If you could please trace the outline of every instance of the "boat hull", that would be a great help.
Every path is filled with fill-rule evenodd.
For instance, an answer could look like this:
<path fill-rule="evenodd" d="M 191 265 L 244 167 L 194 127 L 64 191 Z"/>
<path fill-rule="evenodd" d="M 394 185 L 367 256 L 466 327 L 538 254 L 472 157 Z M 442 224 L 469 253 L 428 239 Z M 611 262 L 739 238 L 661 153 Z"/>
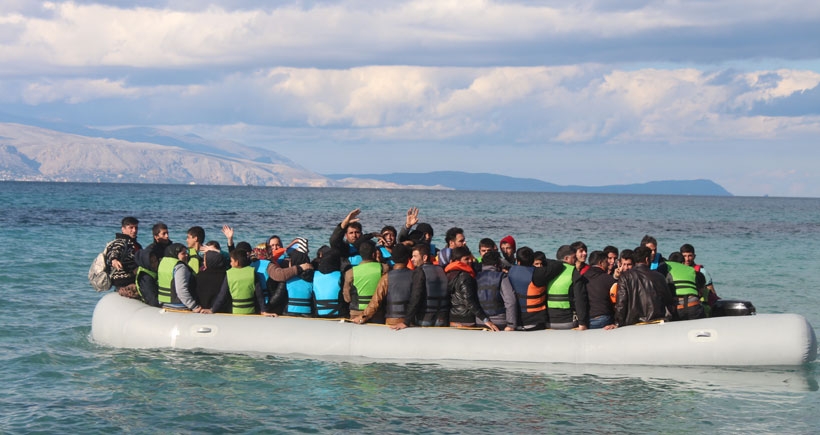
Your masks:
<path fill-rule="evenodd" d="M 449 328 L 412 328 L 396 331 L 382 325 L 360 325 L 337 321 L 299 318 L 206 314 L 167 311 L 110 293 L 99 300 L 93 315 L 91 337 L 98 344 L 121 348 L 149 348 L 202 349 L 220 352 L 242 353 L 246 352 L 317 357 L 356 357 L 385 360 L 440 361 L 444 360 L 625 365 L 750 366 L 796 366 L 815 360 L 817 353 L 815 331 L 803 316 L 796 314 L 763 314 L 752 316 L 727 317 L 624 327 L 613 330 L 510 332 L 495 332 Z"/>

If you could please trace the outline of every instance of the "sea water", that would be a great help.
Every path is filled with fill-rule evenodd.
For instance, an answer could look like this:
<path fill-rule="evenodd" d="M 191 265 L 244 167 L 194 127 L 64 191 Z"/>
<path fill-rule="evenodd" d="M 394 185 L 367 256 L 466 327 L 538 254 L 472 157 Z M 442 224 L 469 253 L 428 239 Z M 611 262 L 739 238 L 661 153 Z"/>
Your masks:
<path fill-rule="evenodd" d="M 89 337 L 92 312 L 99 297 L 85 279 L 92 259 L 119 230 L 122 216 L 140 218 L 140 243 L 150 244 L 152 223 L 165 221 L 173 241 L 183 241 L 188 227 L 202 225 L 208 238 L 224 243 L 222 224 L 233 226 L 237 241 L 259 242 L 276 233 L 286 242 L 297 236 L 308 237 L 312 254 L 327 241 L 334 226 L 351 210 L 360 207 L 365 232 L 379 231 L 383 225 L 402 226 L 407 208 L 419 206 L 421 221 L 431 223 L 440 247 L 447 227 L 461 226 L 473 251 L 481 238 L 514 235 L 519 247 L 526 245 L 553 257 L 558 246 L 582 239 L 593 250 L 609 245 L 633 249 L 645 233 L 655 236 L 664 255 L 689 242 L 697 248 L 697 261 L 707 266 L 722 297 L 753 301 L 759 313 L 799 313 L 819 327 L 820 199 L 477 192 L 1 182 L 0 195 L 0 433 L 57 433 L 166 432 L 181 433 L 267 432 L 460 433 L 712 433 L 815 433 L 820 427 L 817 362 L 794 368 L 642 367 L 393 362 L 161 350 L 114 349 L 95 344 Z"/>

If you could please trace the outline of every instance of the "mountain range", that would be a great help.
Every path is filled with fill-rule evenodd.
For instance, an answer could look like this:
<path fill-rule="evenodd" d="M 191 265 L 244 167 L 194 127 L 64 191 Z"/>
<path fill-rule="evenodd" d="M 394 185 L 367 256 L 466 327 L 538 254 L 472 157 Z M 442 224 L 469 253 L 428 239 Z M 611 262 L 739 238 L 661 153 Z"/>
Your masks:
<path fill-rule="evenodd" d="M 640 184 L 588 187 L 584 186 L 562 186 L 531 178 L 518 178 L 492 174 L 445 171 L 425 173 L 359 174 L 339 174 L 323 175 L 308 170 L 274 151 L 244 145 L 233 141 L 213 141 L 191 134 L 182 135 L 155 128 L 134 127 L 111 130 L 102 130 L 56 123 L 41 123 L 37 126 L 10 122 L 0 122 L 0 180 L 37 181 L 104 182 L 278 186 L 439 189 L 541 192 L 577 192 L 706 195 L 729 196 L 729 192 L 710 180 L 658 181 Z M 0 115 L 0 121 L 17 120 Z"/>

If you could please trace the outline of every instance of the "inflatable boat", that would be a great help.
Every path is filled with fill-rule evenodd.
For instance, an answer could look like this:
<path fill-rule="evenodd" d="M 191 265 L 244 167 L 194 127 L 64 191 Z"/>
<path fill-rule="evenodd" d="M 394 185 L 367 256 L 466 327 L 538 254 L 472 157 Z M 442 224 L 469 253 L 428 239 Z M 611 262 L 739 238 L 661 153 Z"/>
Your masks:
<path fill-rule="evenodd" d="M 704 366 L 798 366 L 816 359 L 817 345 L 813 328 L 803 316 L 796 314 L 765 314 L 713 318 L 622 327 L 612 330 L 550 330 L 531 332 L 496 332 L 450 328 L 408 328 L 397 332 L 383 325 L 361 325 L 335 320 L 249 315 L 199 314 L 157 308 L 111 293 L 101 299 L 94 310 L 91 334 L 93 340 L 99 344 L 121 348 L 147 348 L 200 349 L 219 352 L 256 353 L 326 358 L 349 357 L 380 360 L 445 361 L 467 361 L 625 365 Z"/>

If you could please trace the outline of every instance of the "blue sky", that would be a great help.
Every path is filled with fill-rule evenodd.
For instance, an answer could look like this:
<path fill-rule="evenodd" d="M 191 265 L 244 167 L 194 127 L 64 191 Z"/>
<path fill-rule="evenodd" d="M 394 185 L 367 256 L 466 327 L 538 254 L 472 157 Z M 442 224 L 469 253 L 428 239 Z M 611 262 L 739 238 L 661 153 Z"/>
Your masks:
<path fill-rule="evenodd" d="M 820 196 L 820 86 L 820 1 L 481 1 L 247 1 L 43 2 L 7 0 L 0 4 L 0 113 L 105 128 L 144 125 L 269 148 L 319 173 L 373 173 L 457 170 L 536 178 L 559 184 L 604 185 L 671 179 L 711 179 L 737 195 Z"/>

